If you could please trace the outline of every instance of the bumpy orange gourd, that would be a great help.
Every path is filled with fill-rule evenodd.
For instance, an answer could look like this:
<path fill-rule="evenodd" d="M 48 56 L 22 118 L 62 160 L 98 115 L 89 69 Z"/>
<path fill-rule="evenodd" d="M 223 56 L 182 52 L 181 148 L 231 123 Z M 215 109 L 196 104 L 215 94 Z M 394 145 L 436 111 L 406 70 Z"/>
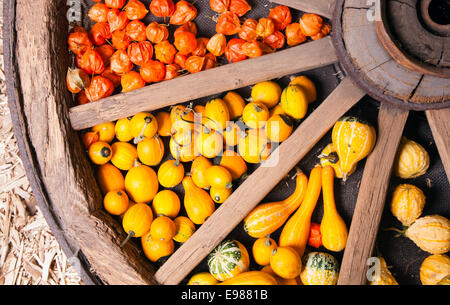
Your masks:
<path fill-rule="evenodd" d="M 428 168 L 430 163 L 429 156 L 428 152 L 420 144 L 416 142 L 403 137 L 399 146 L 399 147 L 394 164 L 394 174 L 398 177 L 405 179 L 415 178 L 425 174 Z"/>
<path fill-rule="evenodd" d="M 326 249 L 337 252 L 341 251 L 345 248 L 348 236 L 348 230 L 344 221 L 337 211 L 334 196 L 334 188 L 333 184 L 334 174 L 334 169 L 330 166 L 324 166 L 322 172 L 322 188 L 324 209 L 323 216 L 320 227 L 320 230 L 322 238 L 322 244 Z"/>
<path fill-rule="evenodd" d="M 380 261 L 380 271 L 378 275 L 376 273 L 375 276 L 369 282 L 370 285 L 398 285 L 397 281 L 389 270 L 386 262 L 384 258 L 382 257 L 377 257 Z"/>
<path fill-rule="evenodd" d="M 320 163 L 322 167 L 329 165 L 333 167 L 335 175 L 338 178 L 343 178 L 343 172 L 341 167 L 341 163 L 338 155 L 337 154 L 333 144 L 331 143 L 324 148 L 318 158 L 320 158 Z M 351 175 L 356 169 L 356 164 L 355 164 L 352 169 L 348 174 L 347 172 L 347 177 Z"/>
<path fill-rule="evenodd" d="M 447 255 L 441 254 L 429 255 L 422 263 L 420 267 L 420 279 L 423 285 L 435 285 L 439 283 L 443 279 L 450 275 L 450 259 Z"/>
<path fill-rule="evenodd" d="M 160 184 L 164 187 L 169 188 L 175 187 L 177 185 L 181 182 L 183 178 L 185 173 L 183 164 L 176 160 L 168 160 L 162 164 L 158 170 L 158 180 Z"/>
<path fill-rule="evenodd" d="M 230 279 L 220 283 L 217 285 L 278 285 L 277 280 L 270 274 L 266 272 L 260 271 L 247 271 L 249 272 L 244 272 Z"/>
<path fill-rule="evenodd" d="M 138 165 L 138 166 L 131 168 L 127 173 L 125 177 L 125 189 L 133 201 L 139 203 L 152 201 L 154 197 L 158 191 L 159 186 L 157 176 L 155 172 L 152 168 L 145 165 Z"/>
<path fill-rule="evenodd" d="M 112 150 L 112 154 L 111 163 L 115 165 L 118 168 L 125 171 L 131 169 L 134 165 L 138 157 L 138 154 L 135 146 L 129 143 L 125 142 L 116 142 L 111 145 Z"/>
<path fill-rule="evenodd" d="M 191 177 L 188 176 L 183 179 L 182 183 L 185 191 L 184 202 L 184 206 L 188 216 L 195 224 L 200 224 L 204 223 L 206 219 L 214 212 L 215 206 L 213 201 L 208 193 L 204 190 L 196 186 L 193 181 Z"/>
<path fill-rule="evenodd" d="M 316 166 L 311 171 L 305 196 L 300 207 L 285 224 L 279 239 L 279 246 L 289 246 L 293 248 L 302 256 L 308 241 L 310 230 L 311 217 L 319 197 L 321 189 L 322 167 Z"/>
<path fill-rule="evenodd" d="M 255 238 L 260 238 L 272 233 L 282 226 L 288 218 L 300 205 L 304 199 L 308 184 L 308 178 L 300 169 L 296 168 L 297 172 L 295 192 L 283 201 L 266 203 L 259 205 L 249 213 L 249 214 L 244 220 L 244 229 L 249 235 Z"/>
<path fill-rule="evenodd" d="M 442 254 L 450 251 L 450 220 L 445 217 L 438 215 L 428 215 L 430 216 L 425 216 L 418 219 L 405 231 L 405 236 L 412 240 L 418 247 L 427 252 L 434 254 Z"/>
<path fill-rule="evenodd" d="M 270 257 L 273 251 L 273 250 L 277 248 L 277 244 L 276 241 L 271 238 L 269 233 L 266 237 L 262 237 L 257 239 L 253 244 L 252 249 L 253 257 L 256 263 L 260 265 L 265 266 L 270 264 Z"/>
<path fill-rule="evenodd" d="M 410 184 L 401 184 L 396 187 L 392 196 L 392 200 L 390 206 L 391 211 L 394 216 L 405 226 L 410 226 L 422 213 L 425 203 L 426 198 L 422 190 L 415 186 Z"/>

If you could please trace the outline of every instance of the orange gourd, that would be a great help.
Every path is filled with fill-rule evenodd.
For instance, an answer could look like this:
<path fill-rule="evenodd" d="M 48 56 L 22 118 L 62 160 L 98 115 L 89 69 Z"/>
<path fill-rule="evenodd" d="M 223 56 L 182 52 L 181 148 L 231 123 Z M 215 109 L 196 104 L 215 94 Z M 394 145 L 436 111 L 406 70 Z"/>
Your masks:
<path fill-rule="evenodd" d="M 208 193 L 204 190 L 196 186 L 193 181 L 191 177 L 188 176 L 183 179 L 182 183 L 185 191 L 184 202 L 184 206 L 188 216 L 194 224 L 200 224 L 204 223 L 206 219 L 214 212 L 215 206 L 213 201 Z"/>
<path fill-rule="evenodd" d="M 211 187 L 209 193 L 210 191 L 210 195 L 214 202 L 220 204 L 226 201 L 232 193 L 232 188 L 221 188 Z"/>
<path fill-rule="evenodd" d="M 226 128 L 227 123 L 230 119 L 230 114 L 227 105 L 223 99 L 217 98 L 207 102 L 205 106 L 205 116 L 207 117 L 215 123 L 214 129 L 221 131 Z"/>
<path fill-rule="evenodd" d="M 137 144 L 137 154 L 140 161 L 144 164 L 150 166 L 155 166 L 159 165 L 161 161 L 164 156 L 164 144 L 159 136 L 155 135 L 154 137 L 150 138 L 145 138 Z"/>
<path fill-rule="evenodd" d="M 97 171 L 96 178 L 97 176 L 97 181 L 101 189 L 103 194 L 116 190 L 125 188 L 124 178 L 120 170 L 110 163 L 105 164 L 100 166 Z"/>
<path fill-rule="evenodd" d="M 113 215 L 120 215 L 124 213 L 128 208 L 129 204 L 129 200 L 127 195 L 124 191 L 120 190 L 114 190 L 116 191 L 111 191 L 106 194 L 103 201 L 105 210 L 109 213 Z"/>
<path fill-rule="evenodd" d="M 153 219 L 153 214 L 151 208 L 147 204 L 143 203 L 137 203 L 128 209 L 125 213 L 122 221 L 122 225 L 125 231 L 128 235 L 127 237 L 121 245 L 122 248 L 128 241 L 132 237 L 140 237 L 146 234 L 150 229 L 151 224 Z"/>
<path fill-rule="evenodd" d="M 223 152 L 223 154 L 220 159 L 219 165 L 225 168 L 229 171 L 231 175 L 233 180 L 234 180 L 247 177 L 246 176 L 247 170 L 247 165 L 243 158 L 237 153 L 235 151 L 231 150 L 227 150 Z"/>
<path fill-rule="evenodd" d="M 185 173 L 183 164 L 176 160 L 168 160 L 162 164 L 158 170 L 158 180 L 161 185 L 166 188 L 170 188 L 174 187 L 180 183 L 183 179 Z"/>
<path fill-rule="evenodd" d="M 221 189 L 228 189 L 232 188 L 232 177 L 229 171 L 225 168 L 219 165 L 213 165 L 207 169 L 205 173 L 206 177 L 206 179 L 211 187 L 213 187 Z"/>
<path fill-rule="evenodd" d="M 155 219 L 154 219 L 151 225 L 150 229 L 150 233 L 149 237 L 154 240 L 163 241 L 167 242 L 172 240 L 176 233 L 176 226 L 172 219 L 166 216 L 159 216 Z"/>
<path fill-rule="evenodd" d="M 135 139 L 135 145 L 145 137 L 151 138 L 157 133 L 158 129 L 158 123 L 156 119 L 153 114 L 146 112 L 140 112 L 132 117 L 130 124 L 131 133 Z"/>
<path fill-rule="evenodd" d="M 181 205 L 180 200 L 177 194 L 171 190 L 162 190 L 156 194 L 153 200 L 152 205 L 155 216 L 166 216 L 172 218 L 176 218 L 180 210 Z"/>
<path fill-rule="evenodd" d="M 176 234 L 173 238 L 173 240 L 180 243 L 184 243 L 186 241 L 192 236 L 196 229 L 194 223 L 187 217 L 183 216 L 179 216 L 174 219 L 174 221 L 176 225 Z"/>
<path fill-rule="evenodd" d="M 125 189 L 132 200 L 139 203 L 152 201 L 154 197 L 158 191 L 159 186 L 157 176 L 155 172 L 152 168 L 145 165 L 138 165 L 138 166 L 131 168 L 127 173 L 125 177 Z"/>
<path fill-rule="evenodd" d="M 230 279 L 220 283 L 217 285 L 278 285 L 277 280 L 270 274 L 266 272 L 260 271 L 248 271 L 240 274 Z"/>
<path fill-rule="evenodd" d="M 110 160 L 112 155 L 112 151 L 111 147 L 108 143 L 100 141 L 99 141 L 92 143 L 89 148 L 88 153 L 89 156 L 91 161 L 95 164 L 100 165 L 106 164 Z"/>
<path fill-rule="evenodd" d="M 269 233 L 266 237 L 262 237 L 257 239 L 254 243 L 252 247 L 252 249 L 253 257 L 256 263 L 260 265 L 265 266 L 270 264 L 270 257 L 273 251 L 277 248 L 277 244 L 276 241 L 271 238 Z"/>
<path fill-rule="evenodd" d="M 206 171 L 210 166 L 211 168 L 212 164 L 210 160 L 203 156 L 197 156 L 192 163 L 191 168 L 191 176 L 196 186 L 200 188 L 206 188 L 210 186 L 207 180 L 206 175 Z"/>
<path fill-rule="evenodd" d="M 117 139 L 118 140 L 122 142 L 128 142 L 132 140 L 133 138 L 130 128 L 130 122 L 131 118 L 122 118 L 124 119 L 119 119 L 115 124 L 115 135 Z"/>
<path fill-rule="evenodd" d="M 305 196 L 300 207 L 286 223 L 281 233 L 279 240 L 279 246 L 288 246 L 294 248 L 302 257 L 308 240 L 310 229 L 311 217 L 321 192 L 322 168 L 321 166 L 317 166 L 311 171 Z"/>
<path fill-rule="evenodd" d="M 302 264 L 300 255 L 293 248 L 285 246 L 280 246 L 274 249 L 270 257 L 270 266 L 275 273 L 279 276 L 285 279 L 293 279 L 300 275 Z"/>
<path fill-rule="evenodd" d="M 167 137 L 171 135 L 171 129 L 172 123 L 170 119 L 170 114 L 165 111 L 161 111 L 156 114 L 156 117 L 158 125 L 158 132 L 159 136 Z"/>
<path fill-rule="evenodd" d="M 157 262 L 160 258 L 165 257 L 172 254 L 175 248 L 173 240 L 167 241 L 169 242 L 155 240 L 150 238 L 150 231 L 147 234 L 141 237 L 141 243 L 144 254 L 149 260 L 153 262 Z"/>
<path fill-rule="evenodd" d="M 111 163 L 115 165 L 118 168 L 125 171 L 131 169 L 134 165 L 138 157 L 137 151 L 135 146 L 127 142 L 116 142 L 111 145 L 112 150 L 112 154 Z"/>
<path fill-rule="evenodd" d="M 114 139 L 115 135 L 115 124 L 112 122 L 108 122 L 106 123 L 100 124 L 93 127 L 92 126 L 92 131 L 97 132 L 98 132 L 99 136 L 99 141 L 101 141 L 109 143 Z"/>
<path fill-rule="evenodd" d="M 300 169 L 296 168 L 297 173 L 296 180 L 296 187 L 294 193 L 284 200 L 276 202 L 265 203 L 258 206 L 250 212 L 248 216 L 244 220 L 244 229 L 249 235 L 255 238 L 260 238 L 272 233 L 282 226 L 288 218 L 302 203 L 305 197 L 308 184 L 308 178 Z"/>

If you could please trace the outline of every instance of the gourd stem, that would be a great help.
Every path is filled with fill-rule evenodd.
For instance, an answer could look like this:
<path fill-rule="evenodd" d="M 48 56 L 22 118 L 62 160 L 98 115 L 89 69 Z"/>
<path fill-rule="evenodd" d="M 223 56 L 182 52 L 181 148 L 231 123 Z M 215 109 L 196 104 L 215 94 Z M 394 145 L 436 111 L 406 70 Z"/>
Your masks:
<path fill-rule="evenodd" d="M 135 235 L 134 231 L 130 230 L 127 237 L 126 238 L 121 244 L 120 247 L 121 248 Z"/>
<path fill-rule="evenodd" d="M 271 244 L 270 239 L 270 234 L 267 234 L 266 236 L 266 240 L 264 244 L 265 246 L 270 247 Z"/>
<path fill-rule="evenodd" d="M 405 234 L 405 233 L 407 229 L 407 228 L 403 230 L 397 229 L 399 228 L 391 227 L 390 228 L 386 228 L 382 230 L 385 231 L 394 231 L 398 233 L 395 237 L 399 237 Z"/>

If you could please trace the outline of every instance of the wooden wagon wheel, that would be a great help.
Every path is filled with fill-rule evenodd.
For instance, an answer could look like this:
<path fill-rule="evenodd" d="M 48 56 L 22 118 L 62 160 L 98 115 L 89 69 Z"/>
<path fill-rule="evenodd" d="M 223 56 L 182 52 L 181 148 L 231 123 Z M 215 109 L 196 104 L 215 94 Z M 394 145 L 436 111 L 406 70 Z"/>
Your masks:
<path fill-rule="evenodd" d="M 67 27 L 57 14 L 65 5 L 51 0 L 28 1 L 24 0 L 10 1 L 5 4 L 5 15 L 10 19 L 5 24 L 6 38 L 5 58 L 9 80 L 8 89 L 9 102 L 20 149 L 34 192 L 42 206 L 54 213 L 45 215 L 56 235 L 60 233 L 66 253 L 86 260 L 94 274 L 99 275 L 101 281 L 114 284 L 146 283 L 177 284 L 259 203 L 306 154 L 335 123 L 343 115 L 367 93 L 382 101 L 378 122 L 379 133 L 376 147 L 367 160 L 340 273 L 339 284 L 364 284 L 367 258 L 371 256 L 384 202 L 395 153 L 410 109 L 444 108 L 448 106 L 449 88 L 447 79 L 415 72 L 419 77 L 397 62 L 379 42 L 376 30 L 376 23 L 367 19 L 367 12 L 372 9 L 365 1 L 349 0 L 272 0 L 303 11 L 313 12 L 333 20 L 333 36 L 254 59 L 178 78 L 130 92 L 112 96 L 97 102 L 69 108 L 70 99 L 65 89 L 65 70 L 68 65 L 68 53 L 65 47 L 66 32 L 54 30 Z M 260 166 L 201 227 L 157 271 L 139 255 L 136 248 L 131 243 L 122 250 L 119 245 L 123 231 L 101 208 L 101 196 L 75 130 L 79 130 L 134 114 L 140 111 L 149 111 L 253 84 L 257 82 L 332 64 L 340 61 L 348 75 L 338 86 L 277 150 L 266 162 L 277 156 L 284 161 L 275 168 Z M 448 120 L 450 112 L 446 110 L 427 110 L 427 115 L 447 173 L 450 178 L 450 142 Z M 351 42 L 365 37 L 371 39 L 370 56 L 362 57 L 367 66 L 356 66 L 352 57 L 362 50 L 350 51 L 349 46 L 364 44 Z M 385 69 L 384 65 L 409 78 L 413 78 L 412 83 L 401 82 L 401 87 L 379 76 Z M 438 97 L 430 94 L 437 85 L 442 89 Z M 357 35 L 362 27 L 370 35 Z M 447 55 L 442 53 L 438 66 Z M 69 212 L 64 200 L 70 200 Z M 90 281 L 86 271 L 84 280 Z M 211 81 L 218 85 L 212 88 Z M 256 194 L 253 189 L 261 190 Z"/>

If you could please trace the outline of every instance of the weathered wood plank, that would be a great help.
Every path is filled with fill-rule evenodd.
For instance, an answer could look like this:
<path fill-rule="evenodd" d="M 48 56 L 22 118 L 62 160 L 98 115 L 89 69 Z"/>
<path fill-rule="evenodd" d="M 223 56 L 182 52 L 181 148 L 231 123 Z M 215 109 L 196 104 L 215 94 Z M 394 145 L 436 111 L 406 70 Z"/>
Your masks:
<path fill-rule="evenodd" d="M 396 153 L 409 112 L 401 109 L 395 108 L 386 103 L 382 103 L 380 109 L 378 117 L 378 137 L 376 146 L 372 152 L 367 158 L 349 233 L 348 239 L 341 266 L 338 284 L 343 285 L 357 285 L 366 283 L 367 260 L 372 254 L 386 197 L 387 190 Z"/>
<path fill-rule="evenodd" d="M 216 210 L 188 241 L 181 246 L 155 274 L 155 280 L 161 284 L 177 284 L 221 242 L 241 221 L 285 176 L 310 150 L 334 124 L 345 113 L 366 94 L 347 77 L 341 83 L 323 103 L 307 118 L 301 124 L 292 135 L 275 150 L 272 154 L 256 171 L 252 173 L 240 187 L 232 193 L 229 199 Z"/>
<path fill-rule="evenodd" d="M 261 81 L 272 79 L 328 65 L 337 61 L 333 46 L 329 36 L 320 40 L 308 43 L 271 54 L 248 60 L 189 75 L 158 83 L 130 92 L 118 94 L 99 101 L 70 108 L 70 118 L 72 126 L 75 130 L 91 127 L 98 124 L 115 120 L 133 115 L 141 111 L 149 111 L 211 95 L 251 85 Z"/>
<path fill-rule="evenodd" d="M 270 0 L 271 2 L 291 7 L 298 10 L 309 13 L 315 13 L 324 17 L 331 19 L 333 15 L 334 9 L 336 2 L 335 0 L 312 0 L 314 1 L 308 0 Z"/>
<path fill-rule="evenodd" d="M 450 181 L 450 117 L 450 108 L 439 110 L 430 110 L 425 112 L 437 147 L 443 164 L 445 169 L 448 180 Z"/>

